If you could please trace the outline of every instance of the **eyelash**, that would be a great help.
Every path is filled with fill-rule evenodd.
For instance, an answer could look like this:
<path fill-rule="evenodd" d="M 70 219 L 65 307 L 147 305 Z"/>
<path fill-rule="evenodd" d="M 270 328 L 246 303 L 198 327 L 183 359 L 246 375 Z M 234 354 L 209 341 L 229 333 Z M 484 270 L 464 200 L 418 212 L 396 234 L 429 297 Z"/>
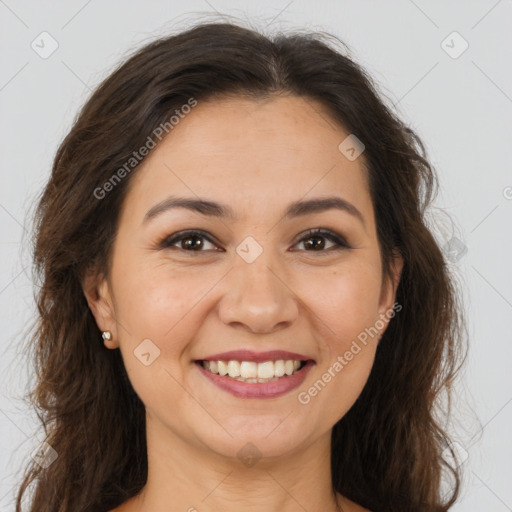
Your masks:
<path fill-rule="evenodd" d="M 319 251 L 311 250 L 305 252 L 312 252 L 323 253 L 347 249 L 351 249 L 351 246 L 347 243 L 345 239 L 330 230 L 315 228 L 307 231 L 304 235 L 295 245 L 313 237 L 322 237 L 336 244 L 336 246 L 328 249 L 318 250 Z M 203 238 L 214 245 L 215 243 L 205 232 L 198 230 L 189 230 L 177 233 L 166 238 L 159 243 L 159 248 L 163 249 L 170 248 L 175 244 L 185 239 L 194 237 Z M 186 252 L 207 252 L 203 250 L 195 251 L 176 247 L 176 248 Z"/>

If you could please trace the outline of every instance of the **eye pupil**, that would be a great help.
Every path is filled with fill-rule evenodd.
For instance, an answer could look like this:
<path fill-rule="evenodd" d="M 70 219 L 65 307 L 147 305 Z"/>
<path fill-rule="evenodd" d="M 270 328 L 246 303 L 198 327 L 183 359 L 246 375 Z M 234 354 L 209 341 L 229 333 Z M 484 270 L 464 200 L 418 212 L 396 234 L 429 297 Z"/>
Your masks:
<path fill-rule="evenodd" d="M 193 235 L 182 239 L 182 244 L 184 248 L 189 249 L 200 249 L 202 246 L 203 242 L 201 238 L 197 236 Z"/>
<path fill-rule="evenodd" d="M 308 247 L 315 249 L 318 248 L 323 248 L 325 245 L 325 241 L 324 237 L 320 236 L 310 236 L 305 242 L 305 246 Z M 311 240 L 316 240 L 316 242 L 311 243 Z"/>

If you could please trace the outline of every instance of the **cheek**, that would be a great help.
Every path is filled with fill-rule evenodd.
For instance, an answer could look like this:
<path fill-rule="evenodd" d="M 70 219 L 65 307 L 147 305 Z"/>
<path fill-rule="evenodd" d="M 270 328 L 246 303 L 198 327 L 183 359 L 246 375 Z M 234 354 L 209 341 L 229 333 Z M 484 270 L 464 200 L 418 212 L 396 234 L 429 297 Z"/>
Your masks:
<path fill-rule="evenodd" d="M 157 339 L 162 339 L 180 320 L 186 316 L 208 288 L 210 278 L 199 279 L 196 272 L 192 269 L 183 269 L 179 270 L 164 263 L 152 264 L 151 258 L 142 259 L 130 258 L 124 259 L 120 257 L 114 267 L 118 270 L 114 275 L 116 302 L 116 311 L 119 321 L 126 324 L 128 331 L 133 334 L 147 336 L 153 335 Z"/>
<path fill-rule="evenodd" d="M 167 263 L 150 266 L 147 262 L 129 270 L 129 265 L 124 266 L 117 276 L 116 291 L 120 342 L 124 360 L 127 371 L 133 370 L 132 379 L 134 386 L 152 386 L 159 379 L 163 382 L 167 382 L 171 379 L 167 372 L 180 381 L 182 380 L 190 362 L 190 342 L 204 319 L 205 308 L 210 292 L 220 277 L 212 270 L 203 272 L 190 268 L 171 268 Z M 144 382 L 144 377 L 148 372 L 133 355 L 137 353 L 142 342 L 148 339 L 155 345 L 154 352 L 159 355 L 151 365 L 151 382 Z M 156 371 L 161 371 L 157 379 Z"/>
<path fill-rule="evenodd" d="M 346 267 L 307 281 L 309 303 L 310 307 L 321 322 L 319 323 L 323 339 L 328 341 L 332 359 L 349 349 L 352 341 L 356 339 L 362 340 L 378 319 L 380 292 L 380 275 L 373 263 L 366 263 L 362 261 Z"/>
<path fill-rule="evenodd" d="M 182 382 L 187 368 L 182 366 L 183 356 L 195 326 L 191 322 L 194 307 L 212 284 L 203 280 L 195 286 L 195 277 L 177 278 L 176 273 L 166 272 L 161 268 L 155 267 L 151 269 L 147 266 L 129 274 L 127 266 L 119 273 L 116 290 L 120 345 L 123 361 L 131 383 L 136 392 L 149 410 L 172 410 L 179 404 L 188 404 L 188 396 L 178 383 Z M 149 364 L 145 366 L 143 354 L 149 353 Z"/>
<path fill-rule="evenodd" d="M 367 380 L 373 365 L 378 339 L 378 331 L 375 325 L 379 318 L 378 310 L 380 294 L 380 275 L 374 264 L 361 262 L 324 276 L 320 279 L 310 280 L 309 305 L 316 319 L 315 334 L 321 340 L 322 350 L 322 358 L 315 371 L 315 376 L 308 388 L 300 389 L 303 394 L 299 396 L 299 403 L 319 406 L 319 415 L 325 423 L 332 424 L 345 414 L 360 394 Z"/>

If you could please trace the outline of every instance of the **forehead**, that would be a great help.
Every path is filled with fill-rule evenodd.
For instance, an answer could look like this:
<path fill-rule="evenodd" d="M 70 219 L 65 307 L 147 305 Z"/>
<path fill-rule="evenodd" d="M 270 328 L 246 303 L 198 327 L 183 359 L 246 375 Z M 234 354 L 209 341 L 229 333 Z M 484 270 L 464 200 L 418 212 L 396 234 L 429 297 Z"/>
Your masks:
<path fill-rule="evenodd" d="M 190 196 L 213 197 L 220 202 L 232 204 L 234 209 L 254 216 L 254 207 L 259 214 L 263 204 L 267 210 L 274 204 L 281 209 L 282 204 L 313 196 L 331 195 L 335 193 L 352 202 L 364 213 L 370 214 L 372 207 L 368 191 L 365 165 L 363 156 L 351 162 L 337 148 L 349 134 L 344 128 L 334 121 L 324 106 L 312 100 L 294 96 L 279 96 L 270 99 L 256 100 L 233 98 L 198 103 L 149 154 L 134 174 L 125 203 L 130 203 L 130 211 L 139 216 L 144 215 L 143 211 L 172 193 Z"/>

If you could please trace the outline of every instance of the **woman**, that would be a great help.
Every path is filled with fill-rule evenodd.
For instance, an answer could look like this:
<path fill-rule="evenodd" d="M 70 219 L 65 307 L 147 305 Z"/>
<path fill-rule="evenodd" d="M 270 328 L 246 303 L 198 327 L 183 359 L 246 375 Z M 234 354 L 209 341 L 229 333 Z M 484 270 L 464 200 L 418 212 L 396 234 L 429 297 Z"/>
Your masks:
<path fill-rule="evenodd" d="M 435 193 L 436 177 L 415 134 L 387 109 L 366 73 L 322 35 L 282 35 L 271 38 L 233 24 L 209 23 L 146 45 L 110 75 L 91 96 L 57 153 L 50 179 L 38 204 L 34 256 L 41 283 L 38 299 L 40 319 L 32 340 L 38 381 L 31 395 L 49 435 L 42 454 L 30 464 L 18 494 L 17 511 L 32 481 L 35 485 L 30 511 L 101 511 L 130 512 L 246 510 L 257 511 L 447 511 L 457 498 L 460 475 L 444 460 L 451 449 L 435 409 L 441 394 L 448 393 L 461 357 L 462 313 L 443 255 L 425 224 L 424 214 Z M 441 480 L 447 469 L 451 476 L 451 491 L 442 495 Z"/>

